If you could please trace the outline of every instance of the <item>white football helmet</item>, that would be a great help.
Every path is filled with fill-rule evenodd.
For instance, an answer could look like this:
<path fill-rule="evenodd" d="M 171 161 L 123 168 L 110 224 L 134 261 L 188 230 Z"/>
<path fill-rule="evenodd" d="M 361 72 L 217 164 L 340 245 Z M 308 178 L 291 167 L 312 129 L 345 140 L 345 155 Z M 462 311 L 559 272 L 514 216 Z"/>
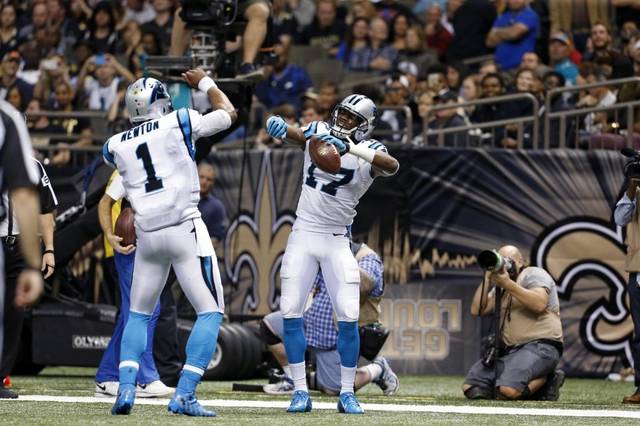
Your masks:
<path fill-rule="evenodd" d="M 332 112 L 330 120 L 330 130 L 332 135 L 342 139 L 353 138 L 357 142 L 367 139 L 373 131 L 377 123 L 377 108 L 374 102 L 369 98 L 363 95 L 353 94 L 345 98 L 336 105 Z"/>
<path fill-rule="evenodd" d="M 129 86 L 126 93 L 125 99 L 130 121 L 133 123 L 140 123 L 151 119 L 155 119 L 165 115 L 172 111 L 171 101 L 167 90 L 164 84 L 156 79 L 152 78 L 140 78 Z"/>

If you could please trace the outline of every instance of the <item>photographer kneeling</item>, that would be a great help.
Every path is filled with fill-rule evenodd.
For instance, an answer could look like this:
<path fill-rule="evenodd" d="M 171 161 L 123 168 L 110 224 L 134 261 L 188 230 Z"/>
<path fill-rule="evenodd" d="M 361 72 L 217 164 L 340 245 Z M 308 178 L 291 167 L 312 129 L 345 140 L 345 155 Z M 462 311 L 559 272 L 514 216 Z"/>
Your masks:
<path fill-rule="evenodd" d="M 556 368 L 562 354 L 563 338 L 556 285 L 552 277 L 543 269 L 536 267 L 525 267 L 524 259 L 518 248 L 504 245 L 498 252 L 497 261 L 503 260 L 504 266 L 496 267 L 494 272 L 486 272 L 485 279 L 475 292 L 471 308 L 472 315 L 478 316 L 493 313 L 495 305 L 495 285 L 501 289 L 499 326 L 500 334 L 504 346 L 498 341 L 495 356 L 485 356 L 471 367 L 464 382 L 463 391 L 468 399 L 517 399 L 558 400 L 559 390 L 564 381 L 564 373 Z"/>

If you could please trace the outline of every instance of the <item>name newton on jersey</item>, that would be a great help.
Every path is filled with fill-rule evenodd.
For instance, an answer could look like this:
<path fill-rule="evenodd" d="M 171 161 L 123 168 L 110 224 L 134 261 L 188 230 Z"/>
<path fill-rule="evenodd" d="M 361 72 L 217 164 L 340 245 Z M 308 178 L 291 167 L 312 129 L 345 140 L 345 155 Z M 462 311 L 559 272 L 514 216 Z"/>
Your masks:
<path fill-rule="evenodd" d="M 121 142 L 123 141 L 132 139 L 158 129 L 159 129 L 159 121 L 155 120 L 140 125 L 134 128 L 123 133 L 121 138 Z"/>

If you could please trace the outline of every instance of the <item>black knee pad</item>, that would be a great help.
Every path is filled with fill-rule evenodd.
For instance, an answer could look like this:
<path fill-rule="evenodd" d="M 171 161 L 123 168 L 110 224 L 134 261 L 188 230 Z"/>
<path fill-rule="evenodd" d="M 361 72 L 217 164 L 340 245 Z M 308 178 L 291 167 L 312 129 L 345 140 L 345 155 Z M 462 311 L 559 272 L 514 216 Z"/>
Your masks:
<path fill-rule="evenodd" d="M 464 393 L 467 398 L 472 400 L 481 399 L 494 399 L 495 397 L 494 393 L 489 389 L 480 387 L 474 385 L 467 389 Z"/>
<path fill-rule="evenodd" d="M 266 344 L 270 346 L 278 344 L 282 342 L 279 336 L 273 333 L 269 327 L 264 320 L 260 320 L 260 334 L 261 338 Z"/>

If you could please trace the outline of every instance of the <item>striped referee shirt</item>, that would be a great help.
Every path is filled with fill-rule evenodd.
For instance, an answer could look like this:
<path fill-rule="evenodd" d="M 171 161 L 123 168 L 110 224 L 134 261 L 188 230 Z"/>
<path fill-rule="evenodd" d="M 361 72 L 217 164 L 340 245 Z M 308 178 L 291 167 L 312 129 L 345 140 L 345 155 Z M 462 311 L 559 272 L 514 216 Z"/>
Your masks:
<path fill-rule="evenodd" d="M 31 160 L 32 149 L 28 130 L 22 115 L 11 105 L 5 101 L 0 100 L 0 189 L 4 192 L 23 187 L 34 187 L 38 181 L 38 174 L 35 163 Z M 0 215 L 3 219 L 6 214 L 6 205 L 3 204 L 0 208 Z"/>
<path fill-rule="evenodd" d="M 314 295 L 311 307 L 305 312 L 303 317 L 305 333 L 305 337 L 307 345 L 322 350 L 335 350 L 337 341 L 337 331 L 333 316 L 333 307 L 321 271 L 317 275 L 314 284 Z M 384 290 L 383 277 L 383 265 L 380 257 L 375 253 L 371 253 L 358 260 L 359 268 L 365 271 L 373 280 L 374 285 L 369 294 L 374 297 L 378 297 L 382 296 Z"/>

